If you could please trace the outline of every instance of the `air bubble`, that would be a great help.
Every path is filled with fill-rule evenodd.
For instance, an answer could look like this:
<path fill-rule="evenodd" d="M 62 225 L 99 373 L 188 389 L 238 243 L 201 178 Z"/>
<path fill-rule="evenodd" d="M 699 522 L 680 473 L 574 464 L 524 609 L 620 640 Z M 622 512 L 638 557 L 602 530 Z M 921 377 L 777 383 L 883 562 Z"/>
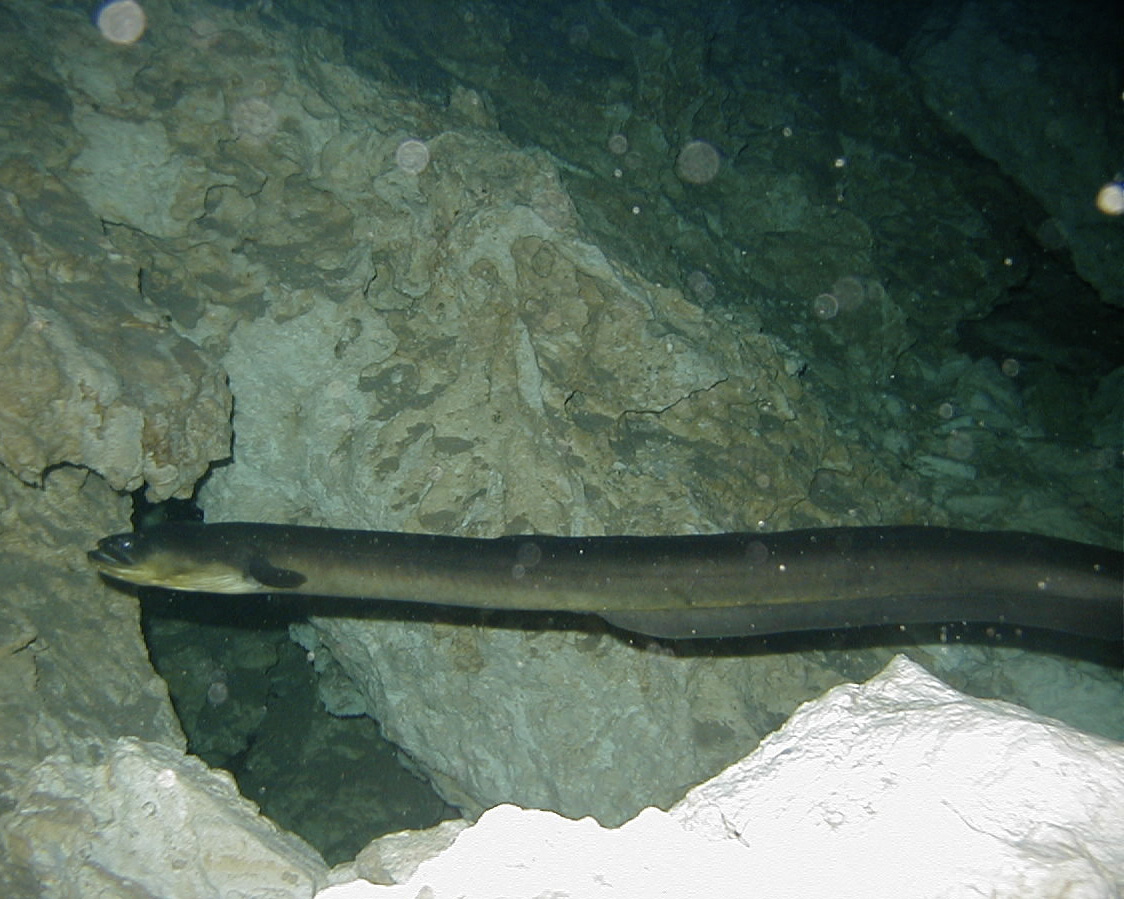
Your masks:
<path fill-rule="evenodd" d="M 838 299 L 833 295 L 829 293 L 824 293 L 817 296 L 813 301 L 812 306 L 812 310 L 815 317 L 821 320 L 829 320 L 834 318 L 838 314 L 840 305 Z"/>
<path fill-rule="evenodd" d="M 134 0 L 112 0 L 100 8 L 95 17 L 95 23 L 102 36 L 115 44 L 126 45 L 134 43 L 143 35 L 146 27 L 146 16 L 141 6 Z"/>
<path fill-rule="evenodd" d="M 676 173 L 681 180 L 693 184 L 704 184 L 714 179 L 719 172 L 721 159 L 717 149 L 708 142 L 701 140 L 695 140 L 686 144 L 679 153 L 676 163 Z"/>
<path fill-rule="evenodd" d="M 533 567 L 541 561 L 543 553 L 541 548 L 537 543 L 528 541 L 519 545 L 516 553 L 517 563 L 528 568 Z"/>
<path fill-rule="evenodd" d="M 768 561 L 770 557 L 770 552 L 766 544 L 759 540 L 752 540 L 745 546 L 745 559 L 752 565 L 761 565 Z"/>
<path fill-rule="evenodd" d="M 398 147 L 395 154 L 395 159 L 399 168 L 408 174 L 415 175 L 419 174 L 427 168 L 430 158 L 430 153 L 425 143 L 416 139 L 409 139 L 402 142 Z"/>
<path fill-rule="evenodd" d="M 1103 214 L 1115 216 L 1124 214 L 1124 184 L 1116 182 L 1110 182 L 1102 187 L 1096 196 L 1096 206 Z"/>
<path fill-rule="evenodd" d="M 207 695 L 207 700 L 209 704 L 216 707 L 225 703 L 229 698 L 229 689 L 225 681 L 220 680 L 216 680 L 208 686 Z"/>
<path fill-rule="evenodd" d="M 624 155 L 628 152 L 629 144 L 627 137 L 622 133 L 615 133 L 608 139 L 607 146 L 610 152 L 616 155 Z"/>

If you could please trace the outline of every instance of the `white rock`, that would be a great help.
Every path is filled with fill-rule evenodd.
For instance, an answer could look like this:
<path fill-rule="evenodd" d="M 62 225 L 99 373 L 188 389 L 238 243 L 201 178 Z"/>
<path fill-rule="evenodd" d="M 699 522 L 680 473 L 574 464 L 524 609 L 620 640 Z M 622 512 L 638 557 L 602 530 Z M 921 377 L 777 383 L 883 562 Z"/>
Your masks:
<path fill-rule="evenodd" d="M 163 745 L 128 737 L 90 751 L 101 758 L 85 765 L 63 755 L 49 756 L 32 771 L 17 798 L 16 811 L 0 821 L 0 836 L 5 862 L 30 873 L 43 896 L 250 896 L 303 899 L 327 881 L 327 869 L 316 850 L 260 815 L 256 806 L 238 795 L 232 776 L 207 768 L 200 760 Z"/>
<path fill-rule="evenodd" d="M 900 656 L 866 684 L 841 686 L 803 707 L 751 755 L 693 791 L 667 813 L 650 808 L 617 829 L 506 805 L 490 809 L 447 850 L 426 862 L 403 884 L 382 887 L 358 881 L 321 890 L 318 899 L 552 897 L 789 897 L 1020 897 L 1115 897 L 1124 885 L 1124 744 L 1080 733 L 1013 705 L 961 695 Z"/>

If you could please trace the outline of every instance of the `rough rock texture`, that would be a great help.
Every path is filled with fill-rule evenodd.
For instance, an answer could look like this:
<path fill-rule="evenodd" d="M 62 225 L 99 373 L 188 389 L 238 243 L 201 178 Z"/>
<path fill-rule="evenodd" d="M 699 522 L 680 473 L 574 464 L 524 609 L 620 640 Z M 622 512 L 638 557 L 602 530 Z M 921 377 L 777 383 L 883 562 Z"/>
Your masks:
<path fill-rule="evenodd" d="M 183 748 L 183 739 L 168 700 L 166 687 L 147 663 L 135 599 L 96 582 L 83 559 L 93 533 L 126 525 L 125 503 L 100 480 L 74 468 L 52 471 L 41 489 L 28 488 L 6 472 L 0 472 L 0 548 L 3 654 L 0 663 L 0 808 L 11 809 L 15 795 L 31 767 L 49 754 L 65 753 L 86 764 L 96 757 L 104 743 L 126 734 Z"/>
<path fill-rule="evenodd" d="M 182 740 L 139 638 L 134 601 L 92 579 L 81 555 L 96 537 L 127 525 L 121 490 L 146 485 L 151 498 L 187 495 L 208 464 L 232 450 L 224 365 L 237 395 L 235 463 L 217 473 L 204 492 L 209 515 L 476 534 L 660 532 L 883 521 L 1038 527 L 1062 535 L 1112 541 L 1119 531 L 1121 393 L 1100 359 L 1075 391 L 1070 357 L 1016 377 L 950 348 L 957 322 L 990 310 L 1028 277 L 1027 254 L 1007 247 L 1032 203 L 958 144 L 931 139 L 935 117 L 916 106 L 904 67 L 852 36 L 824 6 L 754 7 L 719 4 L 681 41 L 654 7 L 594 5 L 584 31 L 566 16 L 545 23 L 535 5 L 456 10 L 387 1 L 350 31 L 346 4 L 301 4 L 297 27 L 275 14 L 285 2 L 215 6 L 146 0 L 150 31 L 134 46 L 107 45 L 78 6 L 7 0 L 0 7 L 0 441 L 4 569 L 0 757 L 5 896 L 67 891 L 51 848 L 69 847 L 85 892 L 126 885 L 137 896 L 200 892 L 193 876 L 215 847 L 195 843 L 181 868 L 131 862 L 132 836 L 112 822 L 147 820 L 135 791 L 161 789 L 160 772 L 177 770 L 177 784 L 213 781 L 181 758 Z M 541 633 L 513 620 L 408 621 L 324 619 L 301 632 L 338 712 L 372 711 L 450 796 L 472 810 L 513 797 L 615 822 L 649 801 L 669 802 L 776 726 L 798 701 L 879 664 L 887 652 L 742 653 L 679 657 L 580 625 Z M 1087 727 L 1119 728 L 1119 674 L 1019 654 L 931 648 L 930 663 L 960 662 L 957 685 L 1021 696 L 1023 672 L 1068 714 L 1088 694 L 1110 695 L 1115 705 L 1078 711 Z M 322 869 L 235 804 L 228 844 L 260 848 L 261 879 L 306 894 Z M 685 184 L 674 172 L 680 141 L 701 136 L 724 154 L 713 183 Z M 434 93 L 432 53 L 466 81 Z M 230 807 L 226 785 L 171 796 Z M 172 839 L 175 808 L 140 830 Z M 546 57 L 567 75 L 552 86 L 531 69 Z M 829 289 L 840 309 L 817 318 L 815 295 Z M 423 141 L 427 158 L 398 159 L 406 138 Z M 215 892 L 244 870 L 211 866 Z M 620 130 L 633 148 L 619 158 L 606 144 Z M 384 77 L 382 84 L 350 65 L 359 58 Z"/>
<path fill-rule="evenodd" d="M 318 521 L 491 535 L 523 531 L 594 534 L 659 530 L 664 521 L 694 522 L 693 527 L 738 529 L 764 523 L 826 520 L 827 514 L 799 495 L 818 469 L 830 467 L 844 476 L 866 454 L 831 438 L 818 405 L 785 370 L 785 361 L 767 340 L 744 336 L 706 318 L 676 292 L 647 286 L 633 273 L 618 269 L 568 228 L 552 225 L 518 196 L 551 181 L 550 167 L 490 137 L 447 135 L 435 141 L 435 155 L 456 148 L 448 178 L 458 181 L 461 167 L 489 183 L 487 205 L 466 210 L 427 252 L 420 268 L 433 273 L 424 293 L 405 312 L 381 311 L 370 298 L 314 303 L 293 318 L 266 317 L 236 327 L 224 362 L 240 400 L 236 418 L 241 464 L 216 472 L 202 496 L 215 518 L 291 520 L 310 508 Z M 442 197 L 466 206 L 455 185 L 436 185 L 427 215 L 443 218 Z M 885 503 L 903 502 L 884 475 Z M 723 499 L 731 493 L 747 498 L 733 509 Z"/>
<path fill-rule="evenodd" d="M 376 722 L 357 709 L 345 716 L 328 711 L 319 697 L 318 665 L 309 666 L 306 652 L 290 638 L 283 612 L 263 598 L 231 606 L 175 594 L 145 595 L 145 635 L 156 672 L 165 679 L 192 754 L 213 767 L 227 769 L 235 776 L 240 790 L 260 806 L 262 814 L 313 844 L 329 865 L 351 860 L 376 834 L 424 829 L 455 813 L 440 800 L 431 787 L 400 764 L 398 747 L 383 738 Z"/>
<path fill-rule="evenodd" d="M 505 628 L 390 621 L 357 622 L 340 619 L 315 619 L 321 635 L 391 739 L 405 748 L 447 800 L 472 815 L 501 802 L 551 809 L 573 817 L 592 815 L 607 826 L 621 823 L 646 805 L 670 806 L 690 786 L 721 770 L 778 723 L 799 703 L 843 679 L 831 664 L 786 657 L 691 659 L 634 646 L 610 634 L 576 630 L 539 632 Z"/>
<path fill-rule="evenodd" d="M 347 4 L 276 0 L 276 5 L 345 35 L 348 60 L 381 79 L 401 81 L 463 113 L 471 95 L 517 142 L 545 148 L 560 162 L 560 176 L 582 222 L 584 236 L 652 281 L 679 286 L 714 317 L 736 310 L 736 328 L 782 338 L 805 387 L 827 406 L 833 431 L 852 444 L 876 447 L 899 462 L 902 483 L 971 526 L 1028 527 L 1104 541 L 1119 536 L 1121 392 L 1099 383 L 1119 362 L 1120 315 L 1078 276 L 1042 202 L 969 145 L 942 109 L 929 109 L 902 52 L 945 40 L 952 27 L 921 7 L 850 4 L 682 4 L 570 7 L 545 21 L 540 6 L 517 3 L 455 15 L 400 0 L 384 0 L 382 17 L 357 16 Z M 1020 158 L 1041 160 L 1041 174 L 1059 185 L 1090 179 L 1072 194 L 1085 205 L 1120 161 L 1073 163 L 1057 153 L 1057 146 L 1114 148 L 1119 89 L 1112 88 L 1117 52 L 1105 23 L 1117 18 L 1111 3 L 1085 3 L 1062 25 L 1043 17 L 1058 7 L 1026 0 L 989 7 L 983 18 L 1024 54 L 1018 64 L 976 68 L 969 101 L 1010 91 L 1041 99 L 1017 128 Z M 674 172 L 682 143 L 701 137 L 720 150 L 718 177 L 706 184 L 685 183 Z M 980 101 L 978 117 L 1005 124 L 1014 105 Z M 1100 389 L 1116 434 L 1095 433 L 1104 416 L 1086 402 Z M 963 334 L 976 319 L 994 339 L 969 344 Z M 834 317 L 816 311 L 822 294 L 838 303 Z M 840 491 L 839 512 L 845 512 L 856 492 L 853 483 Z M 1110 273 L 1120 254 L 1110 250 L 1098 264 Z M 1072 119 L 1073 129 L 1059 142 L 1051 131 Z M 1001 373 L 1000 362 L 1014 359 L 1018 374 Z"/>
<path fill-rule="evenodd" d="M 0 10 L 4 23 L 5 88 L 0 104 L 6 135 L 0 162 L 0 463 L 28 484 L 39 484 L 45 470 L 62 463 L 85 467 L 102 475 L 117 490 L 133 490 L 145 484 L 152 500 L 188 495 L 211 461 L 228 456 L 230 399 L 222 372 L 193 345 L 167 326 L 167 315 L 146 302 L 144 261 L 123 256 L 107 237 L 114 215 L 74 187 L 91 173 L 75 164 L 86 142 L 74 126 L 108 83 L 101 75 L 124 59 L 87 26 L 86 13 L 17 3 Z M 139 191 L 155 196 L 149 171 L 133 166 L 130 173 Z M 132 166 L 120 132 L 111 148 L 120 167 Z M 82 91 L 61 74 L 85 64 Z M 121 195 L 123 182 L 106 178 L 105 191 Z"/>
<path fill-rule="evenodd" d="M 230 453 L 230 398 L 223 373 L 186 340 L 172 331 L 138 292 L 138 268 L 120 257 L 102 234 L 97 217 L 83 199 L 25 157 L 0 161 L 0 369 L 0 463 L 27 483 L 38 484 L 44 471 L 63 462 L 99 472 L 116 490 L 133 490 L 145 484 L 152 500 L 188 495 L 211 461 Z"/>
<path fill-rule="evenodd" d="M 93 578 L 84 556 L 98 535 L 128 528 L 130 505 L 119 492 L 147 485 L 150 499 L 189 494 L 209 463 L 230 453 L 230 397 L 222 371 L 198 347 L 173 331 L 144 297 L 142 262 L 122 256 L 107 239 L 105 216 L 65 182 L 83 142 L 70 117 L 74 107 L 53 66 L 66 60 L 67 43 L 95 61 L 107 48 L 90 28 L 86 11 L 7 3 L 1 9 L 4 62 L 0 164 L 0 592 L 0 831 L 0 890 L 6 897 L 90 895 L 107 889 L 115 895 L 199 895 L 199 880 L 192 887 L 166 864 L 149 861 L 137 880 L 136 836 L 156 833 L 143 809 L 145 786 L 127 764 L 113 769 L 106 793 L 90 796 L 100 768 L 123 736 L 162 745 L 165 765 L 182 766 L 184 742 L 164 685 L 148 664 L 136 599 Z M 306 846 L 302 887 L 286 895 L 307 895 L 316 885 L 307 872 L 324 872 L 324 866 Z M 240 826 L 262 827 L 243 808 Z M 169 813 L 162 825 L 169 831 L 183 824 Z M 131 818 L 130 834 L 111 823 Z M 270 866 L 260 857 L 254 880 Z M 201 860 L 187 847 L 188 866 Z"/>
<path fill-rule="evenodd" d="M 273 871 L 286 896 L 309 896 L 327 870 L 313 851 L 292 838 L 283 838 L 245 806 L 232 803 L 234 792 L 225 781 L 218 793 L 199 763 L 185 760 L 182 736 L 162 680 L 151 670 L 141 636 L 136 599 L 93 580 L 83 557 L 93 534 L 124 527 L 126 503 L 100 479 L 74 468 L 60 468 L 45 476 L 42 488 L 30 488 L 6 472 L 0 472 L 0 584 L 0 622 L 0 876 L 0 893 L 13 897 L 111 894 L 137 896 L 201 895 L 239 873 L 253 883 L 270 881 Z M 175 845 L 179 868 L 160 852 Z M 180 772 L 165 787 L 166 771 Z M 228 863 L 232 854 L 243 856 L 232 869 Z M 199 828 L 193 840 L 187 822 Z"/>
<path fill-rule="evenodd" d="M 355 172 L 364 155 L 335 155 L 316 185 L 323 190 L 348 185 L 348 202 L 358 210 L 409 207 L 410 259 L 377 278 L 368 293 L 333 303 L 307 296 L 233 330 L 223 362 L 235 393 L 239 462 L 215 472 L 200 494 L 212 520 L 255 519 L 488 535 L 506 532 L 608 533 L 731 530 L 833 522 L 855 471 L 876 491 L 879 506 L 901 521 L 917 514 L 875 458 L 831 434 L 824 413 L 772 342 L 709 319 L 677 291 L 655 287 L 582 240 L 552 165 L 542 155 L 519 152 L 492 132 L 447 130 L 430 141 L 431 167 L 415 178 L 388 167 L 366 182 Z M 474 812 L 506 800 L 619 822 L 648 802 L 670 803 L 689 785 L 733 760 L 794 705 L 841 678 L 816 666 L 765 715 L 737 713 L 749 674 L 697 659 L 664 669 L 612 637 L 577 633 L 545 633 L 334 619 L 321 622 L 323 641 L 364 693 L 364 707 L 434 780 L 447 800 Z M 874 521 L 874 502 L 859 499 L 845 520 Z M 811 501 L 806 488 L 825 469 L 833 476 Z M 376 229 L 381 223 L 366 211 L 352 227 Z M 534 657 L 544 662 L 536 684 Z"/>
<path fill-rule="evenodd" d="M 1119 29 L 1108 21 L 1066 14 L 1064 6 L 1004 3 L 967 3 L 951 13 L 945 6 L 934 13 L 909 53 L 911 70 L 918 76 L 931 110 L 1037 199 L 1051 217 L 1038 228 L 1038 240 L 1051 249 L 1067 248 L 1080 275 L 1093 285 L 1105 301 L 1124 306 L 1120 261 L 1124 256 L 1124 231 L 1096 209 L 1094 199 L 1102 184 L 1120 176 L 1120 149 L 1124 135 L 1119 113 L 1119 79 L 1114 93 L 1102 64 L 1104 48 L 1118 52 Z M 1106 6 L 1109 19 L 1116 13 Z"/>
<path fill-rule="evenodd" d="M 166 746 L 125 737 L 105 747 L 102 756 L 84 765 L 67 756 L 49 756 L 33 770 L 19 793 L 17 811 L 5 821 L 3 837 L 9 860 L 34 872 L 43 896 L 162 896 L 255 895 L 309 897 L 323 881 L 326 872 L 323 861 L 311 847 L 258 814 L 255 805 L 240 797 L 229 775 L 208 769 L 202 762 Z"/>
<path fill-rule="evenodd" d="M 352 694 L 322 693 L 329 706 L 345 714 L 364 707 L 422 768 L 446 800 L 472 814 L 502 802 L 552 809 L 573 817 L 592 815 L 607 826 L 622 822 L 647 804 L 668 807 L 691 785 L 713 775 L 787 717 L 799 703 L 850 677 L 868 677 L 889 656 L 889 649 L 806 654 L 761 652 L 759 648 L 713 656 L 704 649 L 686 656 L 570 623 L 570 630 L 529 631 L 483 620 L 446 624 L 316 618 L 321 644 L 305 644 L 321 657 L 328 650 L 354 682 Z M 1096 666 L 1014 649 L 950 646 L 929 650 L 911 646 L 910 654 L 960 687 L 985 695 L 1001 694 L 1100 734 L 1124 735 L 1119 674 Z"/>
<path fill-rule="evenodd" d="M 674 289 L 655 286 L 587 241 L 554 163 L 541 153 L 518 150 L 481 121 L 450 113 L 425 117 L 388 94 L 371 92 L 332 66 L 310 59 L 291 79 L 315 72 L 338 117 L 321 119 L 319 144 L 305 131 L 304 153 L 315 162 L 307 185 L 320 202 L 302 219 L 306 239 L 352 259 L 369 258 L 373 280 L 351 296 L 270 283 L 266 313 L 248 322 L 215 312 L 192 329 L 198 340 L 227 348 L 222 360 L 236 395 L 237 464 L 215 471 L 200 496 L 212 520 L 268 520 L 482 535 L 517 532 L 584 534 L 730 530 L 885 520 L 941 520 L 942 514 L 895 480 L 892 464 L 832 425 L 831 409 L 799 377 L 802 363 L 775 340 L 757 334 L 748 314 L 712 315 Z M 869 675 L 880 659 L 794 662 L 787 658 L 675 658 L 642 652 L 608 634 L 455 626 L 396 620 L 316 619 L 321 638 L 306 640 L 308 650 L 332 654 L 357 687 L 333 708 L 342 714 L 364 709 L 411 755 L 448 800 L 473 813 L 505 800 L 618 823 L 652 801 L 665 805 L 742 753 L 802 701 L 843 679 L 845 666 Z M 845 349 L 873 339 L 880 359 L 895 359 L 907 343 L 879 284 L 852 279 L 865 304 L 840 319 L 834 345 Z M 1007 426 L 1018 416 L 999 375 L 993 398 L 980 387 L 971 394 L 981 431 Z M 415 175 L 397 166 L 392 153 L 401 136 L 430 129 L 428 167 Z M 289 206 L 280 201 L 234 207 L 239 225 L 286 231 Z M 963 480 L 968 464 L 945 455 L 949 433 L 940 433 L 924 474 L 931 479 Z M 273 185 L 289 171 L 285 145 L 268 144 L 249 157 Z M 374 108 L 397 128 L 354 130 L 357 110 Z M 865 350 L 849 362 L 861 372 Z M 285 87 L 270 103 L 286 106 Z M 260 272 L 277 278 L 263 257 Z"/>
<path fill-rule="evenodd" d="M 841 686 L 802 710 L 752 756 L 690 793 L 670 814 L 688 829 L 712 838 L 736 834 L 738 841 L 784 872 L 803 865 L 811 883 L 805 895 L 851 890 L 851 895 L 906 895 L 920 886 L 932 895 L 984 893 L 1003 896 L 1058 896 L 1075 889 L 1083 895 L 1109 895 L 1124 884 L 1120 836 L 1124 821 L 1120 784 L 1124 775 L 1124 744 L 1077 732 L 1018 706 L 961 695 L 901 656 L 867 684 Z M 863 868 L 839 886 L 839 865 L 855 859 Z M 816 839 L 819 848 L 801 853 L 795 846 Z"/>
<path fill-rule="evenodd" d="M 395 885 L 379 886 L 357 880 L 324 889 L 317 899 L 387 899 L 453 895 L 483 899 L 501 895 L 641 897 L 664 895 L 682 897 L 746 896 L 935 897 L 987 895 L 1002 899 L 1051 899 L 1056 896 L 1111 897 L 1124 887 L 1124 745 L 1084 735 L 1010 705 L 960 695 L 900 656 L 868 683 L 842 685 L 803 707 L 751 755 L 693 790 L 667 814 L 649 808 L 616 830 L 505 805 L 489 810 L 447 849 L 429 835 L 419 835 L 418 845 L 440 853 L 428 861 L 406 863 Z M 385 850 L 392 860 L 406 854 L 397 837 Z M 380 840 L 363 853 L 372 860 L 379 856 Z M 380 873 L 376 864 L 363 870 L 373 878 Z"/>
<path fill-rule="evenodd" d="M 95 174 L 75 161 L 89 150 L 88 139 L 75 128 L 113 82 L 107 75 L 126 60 L 89 27 L 86 12 L 21 3 L 0 8 L 4 24 L 5 83 L 0 106 L 6 134 L 0 162 L 0 463 L 27 483 L 39 484 L 45 469 L 64 463 L 96 470 L 117 490 L 133 490 L 145 484 L 151 499 L 188 495 L 211 461 L 230 453 L 229 398 L 222 372 L 193 345 L 167 326 L 167 315 L 147 301 L 146 265 L 140 257 L 123 255 L 108 238 L 117 219 L 93 194 L 84 196 L 79 188 Z M 133 164 L 120 131 L 111 152 L 141 192 L 160 200 L 149 171 Z M 121 196 L 128 182 L 106 176 L 103 192 Z M 82 69 L 81 87 L 62 73 Z"/>

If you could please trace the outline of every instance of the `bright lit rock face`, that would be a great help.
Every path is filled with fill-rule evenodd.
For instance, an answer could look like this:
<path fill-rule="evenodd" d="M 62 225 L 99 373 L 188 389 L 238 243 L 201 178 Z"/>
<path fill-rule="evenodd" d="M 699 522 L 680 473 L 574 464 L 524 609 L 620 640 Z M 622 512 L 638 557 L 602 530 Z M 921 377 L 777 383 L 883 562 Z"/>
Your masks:
<path fill-rule="evenodd" d="M 5 824 L 4 838 L 11 860 L 32 870 L 48 893 L 116 894 L 126 886 L 140 895 L 168 895 L 168 869 L 173 870 L 176 889 L 182 894 L 207 895 L 215 889 L 215 876 L 221 878 L 223 891 L 306 897 L 325 876 L 323 861 L 313 849 L 258 814 L 255 805 L 239 796 L 229 775 L 208 769 L 202 762 L 163 745 L 123 738 L 110 745 L 105 759 L 79 766 L 66 757 L 49 757 L 36 767 L 20 794 L 21 812 Z M 86 831 L 74 827 L 75 817 L 97 823 Z"/>
<path fill-rule="evenodd" d="M 454 895 L 477 899 L 502 895 L 730 897 L 763 894 L 780 897 L 939 897 L 987 894 L 1002 899 L 1047 899 L 1061 895 L 1110 897 L 1120 889 L 1124 859 L 1124 745 L 1075 732 L 1016 706 L 962 696 L 900 656 L 866 684 L 846 684 L 807 704 L 750 756 L 690 792 L 667 813 L 649 808 L 617 829 L 510 806 L 495 807 L 430 861 L 405 860 L 401 845 L 387 846 L 388 865 L 400 859 L 400 886 L 374 886 L 362 880 L 326 889 L 317 899 L 378 899 Z M 364 854 L 373 868 L 379 856 L 376 844 Z"/>

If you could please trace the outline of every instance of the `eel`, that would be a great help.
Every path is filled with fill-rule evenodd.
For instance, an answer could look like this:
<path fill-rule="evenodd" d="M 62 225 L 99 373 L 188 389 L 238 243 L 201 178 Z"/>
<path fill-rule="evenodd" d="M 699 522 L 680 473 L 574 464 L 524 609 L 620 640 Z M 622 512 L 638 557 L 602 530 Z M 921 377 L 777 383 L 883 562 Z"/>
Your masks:
<path fill-rule="evenodd" d="M 891 624 L 985 622 L 1025 626 L 1119 642 L 1124 628 L 1124 552 L 1030 533 L 1006 531 L 979 532 L 932 526 L 885 526 L 818 528 L 783 532 L 669 536 L 566 537 L 527 535 L 489 539 L 241 522 L 224 523 L 167 523 L 103 538 L 87 556 L 100 573 L 119 581 L 176 590 L 231 594 L 284 593 L 529 611 L 592 613 L 625 630 L 660 638 L 710 638 Z"/>

